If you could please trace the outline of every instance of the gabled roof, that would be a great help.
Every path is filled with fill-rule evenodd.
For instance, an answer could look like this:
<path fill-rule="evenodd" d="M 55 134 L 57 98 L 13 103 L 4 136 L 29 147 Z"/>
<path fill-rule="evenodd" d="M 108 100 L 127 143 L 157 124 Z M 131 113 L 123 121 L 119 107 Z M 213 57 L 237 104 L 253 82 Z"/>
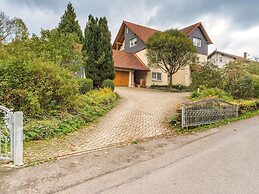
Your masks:
<path fill-rule="evenodd" d="M 115 68 L 129 69 L 136 70 L 140 70 L 149 71 L 149 69 L 135 54 L 126 52 L 124 51 L 113 50 L 113 56 L 114 64 Z"/>
<path fill-rule="evenodd" d="M 151 37 L 154 33 L 159 32 L 158 30 L 143 26 L 136 24 L 130 22 L 124 21 L 124 24 L 132 31 L 145 43 L 146 43 L 150 36 Z"/>
<path fill-rule="evenodd" d="M 215 50 L 210 54 L 208 55 L 208 59 L 212 57 L 214 54 L 218 53 L 222 55 L 222 56 L 226 56 L 235 59 L 233 60 L 246 61 L 250 61 L 250 60 L 243 57 L 227 53 L 216 50 Z"/>
<path fill-rule="evenodd" d="M 161 32 L 159 30 L 151 28 L 133 23 L 127 21 L 123 21 L 122 25 L 121 26 L 113 44 L 113 48 L 116 49 L 116 43 L 122 43 L 124 39 L 124 34 L 125 26 L 126 26 L 134 33 L 145 43 L 146 43 L 150 36 L 157 32 Z M 180 29 L 181 32 L 188 37 L 195 29 L 200 28 L 206 39 L 208 43 L 208 44 L 212 44 L 212 42 L 206 31 L 201 22 L 199 22 L 197 23 L 182 29 Z"/>
<path fill-rule="evenodd" d="M 180 31 L 188 37 L 189 36 L 198 28 L 200 28 L 200 29 L 204 35 L 206 39 L 208 44 L 213 44 L 213 43 L 207 33 L 201 22 L 198 22 L 198 23 L 191 25 L 180 30 Z"/>

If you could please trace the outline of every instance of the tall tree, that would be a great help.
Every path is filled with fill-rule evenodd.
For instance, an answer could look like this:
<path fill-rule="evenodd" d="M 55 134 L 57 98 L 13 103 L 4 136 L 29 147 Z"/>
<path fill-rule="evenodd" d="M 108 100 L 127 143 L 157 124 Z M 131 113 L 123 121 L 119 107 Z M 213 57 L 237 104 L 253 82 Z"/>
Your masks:
<path fill-rule="evenodd" d="M 28 38 L 29 34 L 28 29 L 22 19 L 18 18 L 16 18 L 10 19 L 4 12 L 0 12 L 0 43 L 4 43 L 12 41 L 13 39 L 16 40 L 23 40 L 27 38 Z"/>
<path fill-rule="evenodd" d="M 109 30 L 107 19 L 104 17 L 102 17 L 99 19 L 98 26 L 100 32 L 98 42 L 98 58 L 97 63 L 99 68 L 99 74 L 101 82 L 100 84 L 102 84 L 103 81 L 107 79 L 113 80 L 115 77 L 114 60 L 113 62 L 111 39 L 111 34 Z"/>
<path fill-rule="evenodd" d="M 84 58 L 85 69 L 86 73 L 86 77 L 93 79 L 94 85 L 96 87 L 100 87 L 105 79 L 114 79 L 115 75 L 114 64 L 112 56 L 111 35 L 109 30 L 107 21 L 105 17 L 99 19 L 93 17 L 91 14 L 88 19 L 88 22 L 85 29 L 85 39 L 83 43 L 83 48 L 82 50 Z"/>
<path fill-rule="evenodd" d="M 60 32 L 61 32 L 65 34 L 69 33 L 73 33 L 77 34 L 78 37 L 81 42 L 83 41 L 83 37 L 82 32 L 80 26 L 78 22 L 78 20 L 76 20 L 76 14 L 74 9 L 72 5 L 72 3 L 68 3 L 67 8 L 65 11 L 64 15 L 61 18 L 61 20 L 58 26 L 59 33 Z"/>
<path fill-rule="evenodd" d="M 196 57 L 197 50 L 190 39 L 189 39 L 179 31 L 176 29 L 172 29 L 164 32 L 159 32 L 155 33 L 152 37 L 150 37 L 147 43 L 147 54 L 150 66 L 154 66 L 159 68 L 163 71 L 169 75 L 169 86 L 172 87 L 172 77 L 180 68 L 191 64 L 195 61 Z"/>

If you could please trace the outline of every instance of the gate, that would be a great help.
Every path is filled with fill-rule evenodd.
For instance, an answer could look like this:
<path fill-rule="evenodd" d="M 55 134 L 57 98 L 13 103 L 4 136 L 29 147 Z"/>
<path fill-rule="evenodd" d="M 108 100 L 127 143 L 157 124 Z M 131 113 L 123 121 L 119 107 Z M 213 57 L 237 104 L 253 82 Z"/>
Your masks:
<path fill-rule="evenodd" d="M 206 99 L 208 100 L 203 100 L 191 103 L 189 103 L 183 104 L 182 109 L 182 128 L 193 126 L 195 126 L 212 123 L 226 119 L 232 118 L 238 116 L 238 107 L 228 102 L 222 100 L 214 99 Z"/>
<path fill-rule="evenodd" d="M 13 161 L 14 165 L 23 165 L 23 113 L 21 112 L 13 112 L 10 110 L 0 105 L 0 160 Z"/>

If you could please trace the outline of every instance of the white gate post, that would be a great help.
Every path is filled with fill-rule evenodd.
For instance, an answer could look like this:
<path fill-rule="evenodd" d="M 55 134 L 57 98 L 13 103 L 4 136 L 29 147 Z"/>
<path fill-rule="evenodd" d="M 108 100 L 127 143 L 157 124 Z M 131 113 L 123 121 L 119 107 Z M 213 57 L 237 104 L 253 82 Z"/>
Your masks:
<path fill-rule="evenodd" d="M 13 152 L 14 159 L 13 157 L 14 163 L 14 165 L 19 166 L 23 165 L 23 112 L 14 112 L 13 123 L 14 127 L 13 136 L 13 140 L 14 144 L 13 148 L 14 148 Z"/>

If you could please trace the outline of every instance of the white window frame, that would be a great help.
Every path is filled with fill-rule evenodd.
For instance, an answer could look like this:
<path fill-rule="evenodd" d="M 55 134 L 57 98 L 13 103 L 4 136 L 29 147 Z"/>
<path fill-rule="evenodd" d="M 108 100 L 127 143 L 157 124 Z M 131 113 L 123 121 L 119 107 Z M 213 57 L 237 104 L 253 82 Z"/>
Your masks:
<path fill-rule="evenodd" d="M 194 37 L 193 40 L 193 42 L 194 46 L 201 47 L 202 46 L 202 42 L 200 38 L 198 38 Z"/>
<path fill-rule="evenodd" d="M 137 45 L 137 37 L 133 38 L 130 40 L 130 47 L 133 47 Z"/>
<path fill-rule="evenodd" d="M 152 72 L 152 81 L 162 81 L 162 73 L 156 72 Z M 159 74 L 160 76 L 161 77 L 158 76 Z"/>

